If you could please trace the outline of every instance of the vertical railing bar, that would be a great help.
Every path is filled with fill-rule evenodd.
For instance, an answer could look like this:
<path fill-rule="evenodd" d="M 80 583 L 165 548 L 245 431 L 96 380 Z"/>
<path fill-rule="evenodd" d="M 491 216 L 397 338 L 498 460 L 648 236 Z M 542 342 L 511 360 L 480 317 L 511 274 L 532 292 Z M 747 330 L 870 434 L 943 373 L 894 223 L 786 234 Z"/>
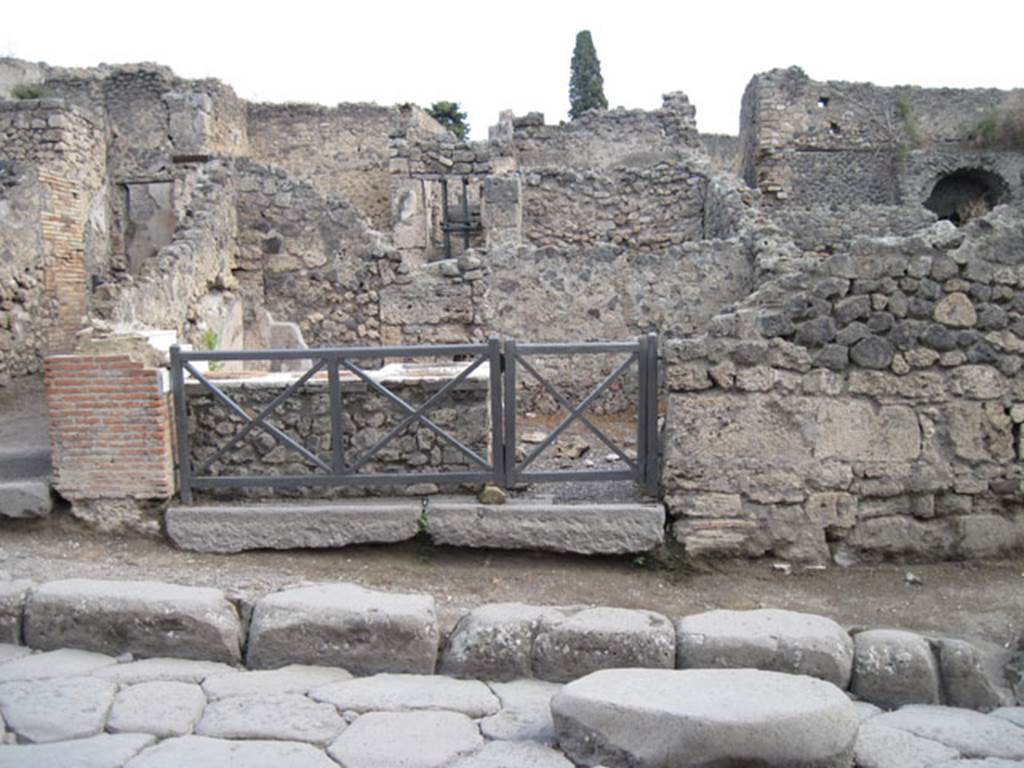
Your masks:
<path fill-rule="evenodd" d="M 445 251 L 446 259 L 451 259 L 450 225 L 448 195 L 447 179 L 443 176 L 440 181 L 442 192 L 442 230 L 444 235 Z"/>
<path fill-rule="evenodd" d="M 647 412 L 648 406 L 647 387 L 649 348 L 647 335 L 641 335 L 638 339 L 638 365 L 637 430 L 637 476 L 636 480 L 639 485 L 646 488 L 646 479 L 647 465 L 646 461 L 647 445 L 647 429 L 648 425 Z"/>
<path fill-rule="evenodd" d="M 503 403 L 502 394 L 501 347 L 500 340 L 496 337 L 490 337 L 488 341 L 489 363 L 489 387 L 491 418 L 491 458 L 494 475 L 493 481 L 498 487 L 506 488 L 506 473 L 504 443 Z"/>
<path fill-rule="evenodd" d="M 659 484 L 659 444 L 657 424 L 658 362 L 658 338 L 656 333 L 650 333 L 648 345 L 647 404 L 647 413 L 648 423 L 647 427 L 646 476 L 646 489 L 649 496 L 657 496 Z"/>
<path fill-rule="evenodd" d="M 179 484 L 180 496 L 183 503 L 191 503 L 192 498 L 190 450 L 188 435 L 188 427 L 187 406 L 185 398 L 184 375 L 181 364 L 179 345 L 173 345 L 170 349 L 173 406 L 175 415 L 175 424 L 178 456 Z"/>
<path fill-rule="evenodd" d="M 336 353 L 329 353 L 327 357 L 327 362 L 329 389 L 331 430 L 331 459 L 332 471 L 334 475 L 340 475 L 344 473 L 345 466 L 344 462 L 343 435 L 343 418 L 341 392 L 338 364 L 338 358 Z"/>
<path fill-rule="evenodd" d="M 513 338 L 505 341 L 504 356 L 505 365 L 504 394 L 505 410 L 504 414 L 505 436 L 503 449 L 505 458 L 505 481 L 508 487 L 514 486 L 517 480 L 516 461 L 516 366 L 516 342 Z"/>
<path fill-rule="evenodd" d="M 468 177 L 462 176 L 462 206 L 463 224 L 463 247 L 464 251 L 468 250 L 470 245 L 469 214 L 468 191 Z"/>

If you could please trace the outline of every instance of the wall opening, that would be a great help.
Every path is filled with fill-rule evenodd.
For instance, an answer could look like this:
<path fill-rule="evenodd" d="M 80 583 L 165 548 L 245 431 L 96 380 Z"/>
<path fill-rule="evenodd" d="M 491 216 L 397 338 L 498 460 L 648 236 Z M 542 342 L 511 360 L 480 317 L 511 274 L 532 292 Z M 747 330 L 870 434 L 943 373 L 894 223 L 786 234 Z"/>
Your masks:
<path fill-rule="evenodd" d="M 937 214 L 940 219 L 948 220 L 959 226 L 973 219 L 984 215 L 996 205 L 1007 200 L 1010 190 L 1004 179 L 997 174 L 986 170 L 974 168 L 962 168 L 945 175 L 936 183 L 929 197 L 924 203 L 925 207 Z"/>

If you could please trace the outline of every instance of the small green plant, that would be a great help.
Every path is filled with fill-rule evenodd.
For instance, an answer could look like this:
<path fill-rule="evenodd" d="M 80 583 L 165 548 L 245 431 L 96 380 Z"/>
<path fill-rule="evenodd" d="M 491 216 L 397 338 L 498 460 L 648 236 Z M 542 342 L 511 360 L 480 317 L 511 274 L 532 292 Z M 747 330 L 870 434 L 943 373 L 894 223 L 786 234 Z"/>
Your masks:
<path fill-rule="evenodd" d="M 40 84 L 26 83 L 22 83 L 12 87 L 11 94 L 14 99 L 21 100 L 26 100 L 44 98 L 47 94 L 47 90 L 44 85 Z"/>
<path fill-rule="evenodd" d="M 983 115 L 975 125 L 968 138 L 970 143 L 981 148 L 1001 148 L 1020 149 L 1024 148 L 1024 101 L 1018 100 L 1006 104 Z"/>
<path fill-rule="evenodd" d="M 429 533 L 429 518 L 425 507 L 421 512 L 421 513 L 418 519 L 418 528 L 420 533 L 425 535 Z"/>
<path fill-rule="evenodd" d="M 894 104 L 893 111 L 901 126 L 904 139 L 897 150 L 903 160 L 912 148 L 920 147 L 924 142 L 924 138 L 922 132 L 908 100 L 904 97 L 899 97 Z"/>
<path fill-rule="evenodd" d="M 218 348 L 219 340 L 218 334 L 212 329 L 208 328 L 202 334 L 200 340 L 203 349 L 210 351 L 214 351 Z M 219 361 L 211 361 L 209 364 L 209 370 L 214 373 L 223 367 L 223 362 Z"/>

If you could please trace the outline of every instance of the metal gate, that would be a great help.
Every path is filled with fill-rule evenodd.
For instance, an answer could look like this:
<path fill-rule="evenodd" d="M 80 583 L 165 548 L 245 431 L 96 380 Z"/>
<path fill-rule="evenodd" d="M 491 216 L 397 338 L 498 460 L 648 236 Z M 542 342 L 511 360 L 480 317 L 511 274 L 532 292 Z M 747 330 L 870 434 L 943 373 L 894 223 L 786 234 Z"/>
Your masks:
<path fill-rule="evenodd" d="M 317 487 L 395 485 L 422 483 L 492 483 L 505 488 L 536 482 L 612 480 L 634 480 L 647 495 L 657 494 L 658 472 L 657 405 L 658 350 L 656 334 L 647 334 L 633 341 L 568 344 L 526 344 L 493 338 L 482 344 L 318 348 L 286 350 L 199 351 L 171 347 L 171 373 L 181 501 L 191 502 L 193 489 L 257 487 Z M 194 363 L 307 360 L 310 367 L 260 410 L 249 413 Z M 366 465 L 413 423 L 423 426 L 471 462 L 471 470 L 416 472 L 368 472 Z M 484 366 L 488 374 L 489 456 L 482 455 L 430 419 L 429 412 L 445 403 L 458 385 Z M 404 417 L 370 447 L 351 457 L 344 452 L 343 429 L 345 405 L 339 376 L 345 370 L 397 409 Z M 362 363 L 394 358 L 467 359 L 465 368 L 419 406 L 409 403 L 376 380 Z M 328 387 L 330 428 L 330 455 L 320 456 L 269 421 L 279 407 L 315 377 L 326 375 Z M 297 475 L 212 475 L 213 464 L 259 429 L 315 467 L 313 473 Z M 185 375 L 189 376 L 244 424 L 240 430 L 200 462 L 192 459 Z M 636 366 L 636 453 L 632 456 L 587 417 L 587 410 L 616 381 Z M 530 360 L 545 356 L 569 357 L 620 354 L 625 358 L 579 402 L 574 405 Z M 539 443 L 517 460 L 517 380 L 526 376 L 537 382 L 568 415 Z M 570 426 L 581 423 L 625 465 L 624 469 L 536 469 L 537 461 Z"/>

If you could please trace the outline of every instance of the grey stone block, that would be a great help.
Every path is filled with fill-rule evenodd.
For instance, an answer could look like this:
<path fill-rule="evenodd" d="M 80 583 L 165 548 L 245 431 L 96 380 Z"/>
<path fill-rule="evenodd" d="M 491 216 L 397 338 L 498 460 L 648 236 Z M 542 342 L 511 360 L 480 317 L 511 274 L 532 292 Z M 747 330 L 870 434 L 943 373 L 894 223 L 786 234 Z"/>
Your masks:
<path fill-rule="evenodd" d="M 1012 656 L 1011 652 L 997 645 L 991 644 L 971 643 L 962 640 L 941 638 L 936 642 L 944 704 L 981 711 L 988 711 L 1001 707 L 1012 706 L 1016 701 L 1004 671 Z"/>
<path fill-rule="evenodd" d="M 7 480 L 0 482 L 0 517 L 17 518 L 37 518 L 44 517 L 52 511 L 53 505 L 49 481 L 43 480 Z"/>
<path fill-rule="evenodd" d="M 871 721 L 872 726 L 892 728 L 910 733 L 918 737 L 938 742 L 958 751 L 965 758 L 997 758 L 1015 760 L 1024 760 L 1024 730 L 1003 719 L 960 708 L 925 705 L 908 705 L 897 711 L 881 715 Z"/>
<path fill-rule="evenodd" d="M 297 694 L 307 694 L 310 690 L 352 678 L 347 671 L 337 668 L 300 665 L 290 665 L 276 670 L 265 670 L 238 672 L 232 672 L 210 676 L 203 681 L 202 688 L 209 700 L 214 701 L 220 699 L 238 696 Z"/>
<path fill-rule="evenodd" d="M 0 643 L 20 644 L 22 640 L 22 626 L 24 606 L 28 591 L 33 583 L 26 580 L 17 580 L 13 581 L 0 581 Z"/>
<path fill-rule="evenodd" d="M 239 741 L 211 738 L 193 735 L 168 739 L 145 750 L 127 763 L 124 768 L 222 768 L 236 766 L 247 768 L 338 768 L 337 764 L 325 755 L 323 751 L 307 743 L 264 740 Z"/>
<path fill-rule="evenodd" d="M 9 728 L 23 740 L 38 743 L 61 741 L 92 736 L 102 732 L 116 691 L 116 686 L 110 682 L 93 678 L 83 677 L 40 681 L 19 681 L 0 684 L 0 710 Z"/>
<path fill-rule="evenodd" d="M 354 712 L 436 710 L 459 712 L 475 719 L 496 714 L 499 708 L 499 701 L 487 686 L 479 681 L 457 680 L 442 676 L 426 675 L 383 674 L 372 677 L 355 679 L 334 683 L 312 690 L 309 695 L 313 700 L 331 703 L 340 710 Z"/>
<path fill-rule="evenodd" d="M 908 732 L 888 727 L 870 724 L 860 728 L 855 745 L 855 757 L 857 768 L 927 768 L 935 763 L 958 759 L 959 752 L 938 742 L 918 737 Z"/>
<path fill-rule="evenodd" d="M 113 733 L 147 733 L 162 738 L 185 735 L 190 733 L 202 715 L 206 704 L 206 698 L 201 688 L 196 683 L 155 681 L 142 683 L 122 688 L 116 695 L 107 722 L 107 730 Z"/>
<path fill-rule="evenodd" d="M 858 633 L 854 638 L 854 659 L 851 690 L 857 697 L 886 709 L 892 709 L 908 704 L 937 704 L 940 700 L 940 689 L 937 663 L 927 639 L 909 632 L 879 629 Z"/>
<path fill-rule="evenodd" d="M 619 554 L 649 551 L 664 542 L 665 511 L 661 504 L 561 504 L 539 501 L 511 502 L 498 506 L 446 499 L 430 499 L 427 510 L 429 535 L 436 544 L 477 548 L 545 550 L 586 554 Z"/>
<path fill-rule="evenodd" d="M 0 768 L 25 768 L 31 766 L 90 768 L 121 768 L 132 758 L 155 741 L 154 736 L 143 734 L 100 734 L 90 738 L 65 741 L 56 743 L 0 746 Z"/>
<path fill-rule="evenodd" d="M 610 768 L 641 768 L 755 764 L 767 768 L 850 768 L 859 721 L 852 703 L 841 690 L 829 683 L 809 677 L 753 670 L 615 670 L 600 671 L 567 685 L 550 702 L 560 747 L 575 763 L 589 765 L 601 764 Z"/>
<path fill-rule="evenodd" d="M 123 686 L 155 681 L 200 683 L 212 676 L 231 675 L 239 674 L 232 667 L 222 663 L 182 659 L 152 658 L 126 663 L 118 664 L 100 669 L 94 675 Z"/>
<path fill-rule="evenodd" d="M 0 644 L 0 664 L 1 664 L 21 658 L 30 654 L 32 650 L 26 647 L 10 644 Z"/>
<path fill-rule="evenodd" d="M 422 506 L 418 500 L 397 501 L 360 500 L 312 504 L 285 504 L 270 506 L 246 506 L 224 505 L 172 507 L 165 514 L 167 533 L 177 546 L 189 551 L 228 553 L 257 549 L 282 549 L 340 547 L 353 544 L 397 542 L 413 538 L 418 532 Z"/>
<path fill-rule="evenodd" d="M 48 446 L 1 446 L 0 451 L 0 482 L 11 480 L 22 480 L 28 478 L 44 479 L 50 477 L 52 470 L 51 451 Z"/>
<path fill-rule="evenodd" d="M 1001 707 L 991 712 L 991 716 L 1000 718 L 1012 723 L 1024 729 L 1024 706 L 1011 706 L 1009 707 Z"/>
<path fill-rule="evenodd" d="M 481 733 L 488 738 L 497 740 L 530 741 L 545 743 L 555 743 L 554 727 L 550 710 L 550 700 L 561 689 L 561 685 L 543 681 L 523 679 L 509 682 L 493 682 L 488 684 L 500 700 L 501 708 L 498 713 L 480 720 Z"/>
<path fill-rule="evenodd" d="M 32 592 L 27 601 L 25 615 L 25 637 L 28 645 L 45 650 L 66 646 L 116 654 L 128 652 L 142 656 L 168 656 L 226 662 L 240 661 L 241 627 L 237 611 L 220 590 L 151 582 L 128 582 L 73 579 L 47 583 Z"/>
<path fill-rule="evenodd" d="M 346 768 L 394 768 L 399 765 L 408 768 L 442 768 L 460 756 L 474 752 L 483 745 L 483 741 L 475 724 L 466 715 L 450 712 L 408 712 L 404 713 L 372 713 L 361 716 L 328 747 L 328 754 Z"/>
<path fill-rule="evenodd" d="M 60 649 L 54 651 L 34 654 L 8 662 L 0 666 L 0 682 L 28 680 L 40 680 L 90 675 L 102 669 L 117 664 L 116 660 L 109 656 L 76 649 Z"/>
<path fill-rule="evenodd" d="M 601 669 L 632 667 L 662 668 L 671 669 L 675 664 L 675 632 L 670 621 L 663 615 L 648 611 L 604 607 L 581 610 L 562 620 L 543 621 L 535 639 L 532 655 L 532 673 L 538 678 L 555 682 L 567 682 Z"/>
<path fill-rule="evenodd" d="M 315 702 L 301 694 L 285 694 L 226 698 L 210 703 L 195 729 L 196 735 L 233 739 L 250 739 L 267 738 L 286 741 L 297 741 L 323 745 L 338 735 L 345 727 L 345 722 L 335 708 L 328 704 Z"/>
<path fill-rule="evenodd" d="M 383 672 L 434 673 L 439 638 L 433 597 L 425 595 L 391 594 L 371 591 L 349 583 L 292 589 L 265 596 L 256 603 L 251 621 L 247 658 L 250 668 L 271 669 L 294 663 L 340 667 L 361 675 Z"/>
<path fill-rule="evenodd" d="M 848 633 L 833 620 L 821 616 L 781 610 L 765 609 L 746 611 L 717 610 L 683 618 L 676 622 L 677 642 L 677 664 L 678 668 L 750 668 L 806 675 L 826 680 L 844 689 L 850 682 L 853 658 L 853 642 Z"/>

